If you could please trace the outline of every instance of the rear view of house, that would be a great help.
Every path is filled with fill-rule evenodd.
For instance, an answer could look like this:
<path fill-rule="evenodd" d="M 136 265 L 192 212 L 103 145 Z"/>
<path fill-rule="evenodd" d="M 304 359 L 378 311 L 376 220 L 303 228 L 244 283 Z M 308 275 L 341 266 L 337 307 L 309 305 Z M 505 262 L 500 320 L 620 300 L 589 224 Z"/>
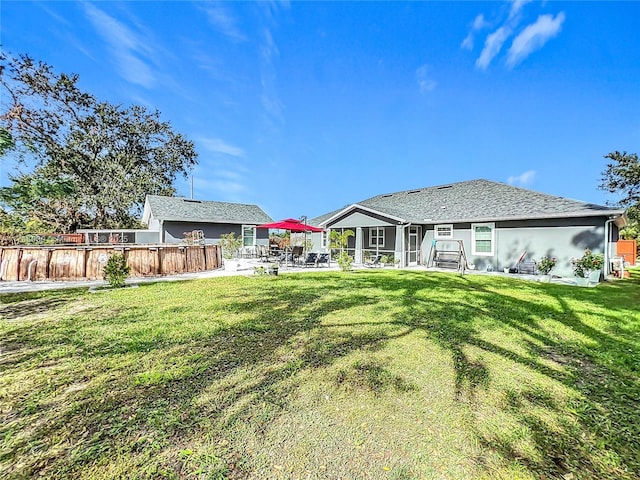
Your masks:
<path fill-rule="evenodd" d="M 381 253 L 395 256 L 401 266 L 425 264 L 434 248 L 449 251 L 463 250 L 468 264 L 474 265 L 476 269 L 500 269 L 512 267 L 524 253 L 527 260 L 537 260 L 544 256 L 555 257 L 559 261 L 553 273 L 571 276 L 571 258 L 580 257 L 586 248 L 603 253 L 609 258 L 615 251 L 611 245 L 618 239 L 618 231 L 625 223 L 624 211 L 546 194 L 501 183 L 481 179 L 476 180 L 379 195 L 310 220 L 314 224 L 332 230 L 354 230 L 355 236 L 350 239 L 349 251 L 354 255 L 356 263 L 363 263 L 365 256 Z M 314 245 L 318 250 L 327 248 L 326 237 L 314 234 Z"/>

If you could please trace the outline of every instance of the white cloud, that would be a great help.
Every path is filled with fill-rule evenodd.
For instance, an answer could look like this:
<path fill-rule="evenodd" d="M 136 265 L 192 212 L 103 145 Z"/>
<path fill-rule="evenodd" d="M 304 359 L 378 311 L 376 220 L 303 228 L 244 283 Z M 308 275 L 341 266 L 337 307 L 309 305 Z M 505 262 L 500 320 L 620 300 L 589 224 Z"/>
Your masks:
<path fill-rule="evenodd" d="M 561 12 L 554 17 L 553 15 L 540 15 L 536 22 L 527 26 L 521 33 L 516 36 L 508 52 L 507 61 L 507 65 L 511 68 L 521 62 L 533 52 L 541 48 L 550 39 L 557 35 L 560 31 L 565 18 L 564 12 Z"/>
<path fill-rule="evenodd" d="M 516 176 L 511 176 L 507 179 L 507 183 L 511 185 L 522 186 L 527 186 L 531 184 L 535 178 L 537 172 L 530 170 Z"/>
<path fill-rule="evenodd" d="M 207 150 L 214 153 L 219 153 L 235 157 L 244 157 L 245 154 L 243 149 L 229 144 L 218 138 L 201 138 L 197 141 Z"/>
<path fill-rule="evenodd" d="M 437 86 L 437 82 L 430 77 L 429 73 L 429 69 L 428 65 L 423 65 L 416 70 L 416 77 L 419 87 L 420 93 L 423 94 L 427 92 L 433 91 Z"/>
<path fill-rule="evenodd" d="M 488 35 L 485 41 L 484 47 L 479 57 L 476 61 L 476 66 L 481 69 L 485 70 L 489 65 L 493 59 L 500 51 L 504 43 L 511 34 L 511 28 L 504 26 L 502 26 L 492 33 Z"/>
<path fill-rule="evenodd" d="M 483 14 L 478 14 L 473 22 L 471 30 L 465 38 L 461 44 L 461 48 L 468 50 L 473 50 L 474 44 L 474 33 L 477 31 L 489 26 L 489 23 L 485 19 Z"/>
<path fill-rule="evenodd" d="M 525 4 L 526 4 L 532 1 L 530 0 L 513 0 L 511 8 L 509 15 L 509 19 L 512 19 L 519 15 L 520 11 L 521 11 Z"/>
<path fill-rule="evenodd" d="M 483 14 L 478 14 L 474 20 L 473 25 L 473 30 L 480 30 L 484 28 L 489 26 L 489 22 L 486 21 Z"/>
<path fill-rule="evenodd" d="M 122 23 L 100 10 L 91 3 L 83 3 L 86 15 L 98 32 L 111 48 L 115 58 L 114 62 L 122 75 L 128 81 L 148 88 L 154 86 L 156 77 L 149 66 L 142 57 L 151 54 L 152 50 L 138 35 Z"/>
<path fill-rule="evenodd" d="M 474 37 L 472 32 L 470 32 L 465 38 L 461 44 L 461 48 L 468 50 L 473 50 L 474 44 Z"/>
<path fill-rule="evenodd" d="M 208 20 L 214 28 L 233 41 L 238 42 L 247 41 L 246 37 L 238 27 L 235 19 L 229 11 L 219 2 L 218 2 L 204 4 L 202 8 L 206 12 Z"/>

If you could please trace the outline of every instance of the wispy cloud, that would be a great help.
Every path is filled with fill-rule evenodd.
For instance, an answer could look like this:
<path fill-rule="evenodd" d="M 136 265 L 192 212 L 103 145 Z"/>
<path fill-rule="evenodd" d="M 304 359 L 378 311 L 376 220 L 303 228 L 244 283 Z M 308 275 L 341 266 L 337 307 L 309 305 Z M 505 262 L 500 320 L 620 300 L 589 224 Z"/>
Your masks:
<path fill-rule="evenodd" d="M 511 185 L 518 186 L 526 186 L 530 185 L 534 180 L 536 175 L 536 171 L 532 170 L 528 170 L 521 174 L 516 176 L 511 176 L 507 179 L 507 183 Z"/>
<path fill-rule="evenodd" d="M 462 42 L 461 47 L 468 50 L 473 50 L 474 44 L 474 36 L 476 32 L 485 28 L 491 25 L 485 19 L 484 15 L 482 14 L 477 15 L 472 24 L 471 30 Z"/>
<path fill-rule="evenodd" d="M 522 9 L 526 4 L 531 2 L 533 0 L 513 0 L 510 11 L 509 16 L 509 20 L 516 18 L 520 13 Z"/>
<path fill-rule="evenodd" d="M 483 49 L 479 57 L 476 61 L 476 66 L 485 71 L 491 62 L 500 51 L 504 43 L 511 34 L 511 28 L 503 26 L 487 36 Z"/>
<path fill-rule="evenodd" d="M 507 67 L 512 68 L 523 60 L 536 50 L 540 49 L 548 40 L 556 36 L 560 31 L 565 18 L 564 12 L 560 12 L 555 17 L 552 15 L 540 15 L 536 21 L 524 28 L 522 32 L 515 37 L 507 55 Z"/>
<path fill-rule="evenodd" d="M 475 63 L 477 68 L 485 71 L 492 62 L 500 53 L 505 43 L 512 35 L 517 34 L 507 54 L 505 62 L 508 68 L 512 68 L 523 60 L 534 51 L 541 48 L 549 39 L 558 34 L 565 17 L 563 11 L 556 15 L 540 15 L 537 21 L 527 26 L 518 33 L 519 25 L 522 21 L 524 7 L 533 0 L 511 0 L 508 15 L 503 7 L 498 18 L 502 17 L 502 20 L 488 22 L 482 13 L 476 16 L 468 34 L 461 43 L 461 48 L 472 51 L 474 47 L 474 37 L 477 31 L 492 24 L 498 26 L 485 39 L 481 52 Z"/>
<path fill-rule="evenodd" d="M 234 42 L 242 42 L 247 40 L 246 36 L 237 25 L 236 19 L 228 9 L 224 5 L 219 2 L 203 3 L 202 8 L 205 12 L 210 23 L 217 31 L 221 33 Z"/>
<path fill-rule="evenodd" d="M 130 82 L 149 88 L 155 85 L 156 77 L 145 59 L 153 52 L 152 48 L 138 35 L 125 25 L 96 7 L 90 3 L 83 3 L 85 14 L 94 27 L 110 47 L 115 58 L 114 62 L 124 78 Z"/>
<path fill-rule="evenodd" d="M 196 141 L 203 146 L 202 147 L 210 152 L 222 154 L 227 155 L 234 157 L 244 157 L 245 153 L 243 149 L 227 143 L 221 139 L 217 138 L 200 138 Z"/>
<path fill-rule="evenodd" d="M 430 77 L 429 72 L 429 65 L 423 65 L 416 70 L 416 77 L 420 92 L 422 94 L 432 91 L 436 88 L 437 82 Z"/>

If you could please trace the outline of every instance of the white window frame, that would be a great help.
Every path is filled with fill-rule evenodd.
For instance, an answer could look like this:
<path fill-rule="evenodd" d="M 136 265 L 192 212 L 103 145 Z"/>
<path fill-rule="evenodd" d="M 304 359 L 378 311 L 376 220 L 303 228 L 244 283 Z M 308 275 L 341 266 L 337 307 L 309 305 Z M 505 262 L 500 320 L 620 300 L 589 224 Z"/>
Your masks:
<path fill-rule="evenodd" d="M 380 246 L 384 247 L 385 243 L 385 227 L 369 227 L 369 247 L 380 247 Z M 377 241 L 375 244 L 373 241 L 374 237 Z"/>
<path fill-rule="evenodd" d="M 471 223 L 471 245 L 472 255 L 479 256 L 495 256 L 495 223 Z M 476 249 L 476 227 L 487 227 L 491 228 L 491 252 L 478 252 Z"/>
<path fill-rule="evenodd" d="M 434 228 L 434 239 L 453 239 L 454 237 L 453 232 L 454 234 L 453 224 L 441 224 L 439 225 L 435 225 Z M 441 235 L 437 232 L 439 228 L 448 228 L 450 231 L 448 235 Z"/>
<path fill-rule="evenodd" d="M 254 246 L 257 244 L 257 230 L 255 225 L 242 225 L 242 243 L 243 247 L 247 247 Z M 250 245 L 246 245 L 245 242 L 245 228 L 251 228 L 253 233 L 252 238 L 252 242 Z"/>
<path fill-rule="evenodd" d="M 329 230 L 323 230 L 325 231 L 321 232 L 321 240 L 320 244 L 321 248 L 326 248 L 328 244 L 329 234 Z"/>

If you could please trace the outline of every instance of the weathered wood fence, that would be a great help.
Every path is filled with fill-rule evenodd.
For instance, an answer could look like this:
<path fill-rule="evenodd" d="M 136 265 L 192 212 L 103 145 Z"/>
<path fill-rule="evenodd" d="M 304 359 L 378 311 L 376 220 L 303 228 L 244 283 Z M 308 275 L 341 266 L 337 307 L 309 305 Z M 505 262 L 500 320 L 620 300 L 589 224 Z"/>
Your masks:
<path fill-rule="evenodd" d="M 32 246 L 0 247 L 0 280 L 14 281 L 31 280 L 63 280 L 102 279 L 102 269 L 111 254 L 120 253 L 124 255 L 131 269 L 130 276 L 137 277 L 159 276 L 192 272 L 197 272 L 217 269 L 222 267 L 221 248 L 217 245 L 176 245 L 134 246 L 64 246 L 38 247 Z"/>

